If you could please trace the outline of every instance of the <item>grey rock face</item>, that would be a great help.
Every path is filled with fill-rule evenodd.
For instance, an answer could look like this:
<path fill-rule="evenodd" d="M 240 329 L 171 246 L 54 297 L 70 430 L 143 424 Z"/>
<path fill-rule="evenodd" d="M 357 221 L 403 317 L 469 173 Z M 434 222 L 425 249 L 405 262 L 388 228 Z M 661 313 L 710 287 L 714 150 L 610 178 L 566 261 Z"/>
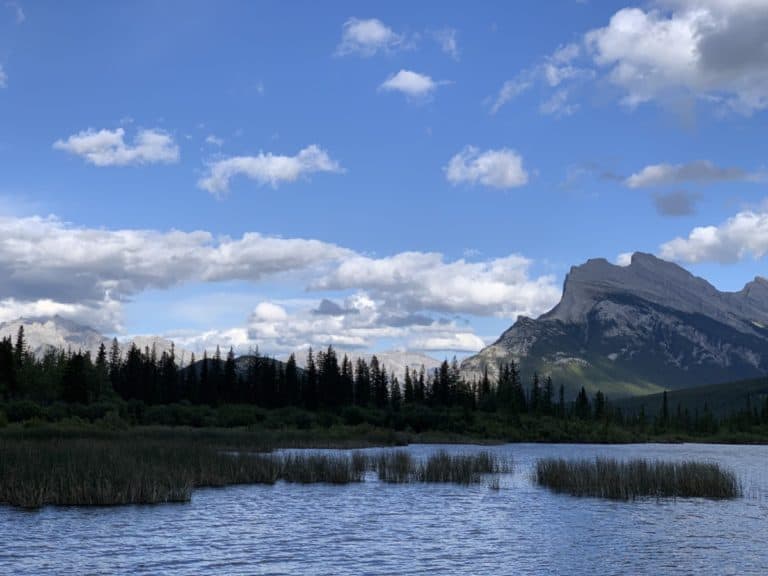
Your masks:
<path fill-rule="evenodd" d="M 613 265 L 603 259 L 592 260 L 571 269 L 565 280 L 563 295 L 559 305 L 535 320 L 522 317 L 492 345 L 462 363 L 462 373 L 469 378 L 478 378 L 486 368 L 495 376 L 498 364 L 512 360 L 521 363 L 523 371 L 550 373 L 568 387 L 575 388 L 584 385 L 593 391 L 599 389 L 618 395 L 636 394 L 666 388 L 681 388 L 757 376 L 768 372 L 768 281 L 759 277 L 736 293 L 721 292 L 704 280 L 694 276 L 681 267 L 648 254 L 636 253 L 627 267 Z"/>

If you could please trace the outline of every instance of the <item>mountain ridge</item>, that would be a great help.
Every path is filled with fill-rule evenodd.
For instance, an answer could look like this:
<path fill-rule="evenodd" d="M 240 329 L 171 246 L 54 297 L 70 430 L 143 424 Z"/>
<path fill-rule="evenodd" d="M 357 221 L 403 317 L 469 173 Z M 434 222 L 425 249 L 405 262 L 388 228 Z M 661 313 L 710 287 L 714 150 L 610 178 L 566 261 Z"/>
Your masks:
<path fill-rule="evenodd" d="M 604 259 L 591 259 L 581 265 L 572 267 L 564 281 L 563 296 L 557 305 L 536 319 L 521 317 L 492 344 L 462 363 L 462 374 L 469 379 L 478 379 L 486 368 L 495 376 L 498 364 L 513 360 L 520 363 L 524 375 L 528 377 L 535 371 L 551 375 L 572 390 L 584 385 L 591 392 L 599 389 L 617 396 L 626 396 L 762 376 L 768 368 L 768 280 L 758 276 L 737 292 L 721 292 L 708 282 L 675 264 L 645 253 L 635 253 L 628 266 L 613 265 Z"/>

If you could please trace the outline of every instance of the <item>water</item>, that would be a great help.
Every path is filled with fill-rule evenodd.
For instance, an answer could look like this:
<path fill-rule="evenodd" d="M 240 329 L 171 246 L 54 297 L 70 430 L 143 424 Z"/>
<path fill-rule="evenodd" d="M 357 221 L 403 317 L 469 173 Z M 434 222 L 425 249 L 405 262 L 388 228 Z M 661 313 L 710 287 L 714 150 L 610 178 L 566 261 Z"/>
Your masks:
<path fill-rule="evenodd" d="M 419 459 L 438 449 L 464 453 L 487 449 L 514 460 L 514 473 L 501 476 L 501 490 L 491 490 L 486 483 L 469 487 L 419 484 L 395 485 L 379 484 L 372 475 L 365 483 L 342 486 L 310 485 L 239 486 L 195 491 L 191 503 L 90 509 L 49 507 L 33 513 L 0 506 L 0 574 L 319 574 L 485 574 L 587 574 L 600 576 L 626 574 L 768 574 L 768 446 L 673 445 L 614 446 L 521 444 L 484 448 L 472 446 L 414 446 L 407 448 Z M 695 459 L 719 462 L 735 470 L 744 484 L 745 497 L 734 501 L 690 499 L 616 502 L 556 495 L 531 483 L 532 464 L 540 457 L 593 457 L 597 455 L 625 458 Z"/>

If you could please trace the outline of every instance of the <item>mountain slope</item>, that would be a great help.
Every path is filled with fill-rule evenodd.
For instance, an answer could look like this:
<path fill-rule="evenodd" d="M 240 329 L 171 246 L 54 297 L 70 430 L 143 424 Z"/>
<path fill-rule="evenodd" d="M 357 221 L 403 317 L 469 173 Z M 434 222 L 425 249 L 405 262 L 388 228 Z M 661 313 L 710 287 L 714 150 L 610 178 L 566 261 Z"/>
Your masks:
<path fill-rule="evenodd" d="M 565 281 L 563 295 L 559 304 L 536 320 L 522 317 L 493 344 L 462 363 L 463 374 L 469 378 L 479 378 L 486 366 L 493 375 L 499 363 L 513 359 L 521 364 L 523 375 L 528 378 L 534 370 L 548 374 L 571 390 L 583 385 L 590 391 L 602 390 L 612 396 L 628 396 L 757 377 L 768 371 L 768 281 L 758 277 L 737 293 L 720 292 L 707 282 L 676 265 L 647 254 L 636 253 L 627 267 L 613 265 L 600 258 L 571 269 Z"/>

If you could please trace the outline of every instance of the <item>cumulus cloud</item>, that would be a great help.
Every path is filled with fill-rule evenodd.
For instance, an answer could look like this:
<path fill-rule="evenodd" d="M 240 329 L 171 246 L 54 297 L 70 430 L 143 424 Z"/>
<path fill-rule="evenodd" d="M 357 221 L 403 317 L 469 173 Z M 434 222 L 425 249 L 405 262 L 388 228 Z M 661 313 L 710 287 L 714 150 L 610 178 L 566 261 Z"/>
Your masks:
<path fill-rule="evenodd" d="M 328 263 L 354 253 L 335 245 L 314 240 L 277 238 L 248 233 L 237 239 L 214 237 L 206 231 L 185 232 L 177 231 L 163 232 L 135 229 L 113 230 L 75 227 L 54 218 L 27 217 L 23 218 L 0 217 L 0 294 L 0 300 L 11 304 L 49 302 L 62 306 L 67 315 L 82 317 L 85 309 L 107 313 L 100 325 L 106 324 L 122 302 L 148 289 L 166 289 L 183 283 L 240 280 L 256 282 L 268 276 L 305 270 Z"/>
<path fill-rule="evenodd" d="M 248 346 L 285 354 L 311 346 L 317 349 L 330 345 L 349 350 L 370 348 L 383 339 L 404 341 L 411 350 L 473 352 L 483 347 L 484 343 L 468 328 L 453 322 L 441 322 L 421 315 L 416 322 L 391 323 L 385 303 L 372 299 L 366 292 L 358 292 L 346 299 L 335 314 L 317 314 L 317 309 L 322 307 L 322 303 L 315 307 L 304 305 L 296 307 L 286 312 L 285 316 L 265 317 L 262 311 L 265 305 L 273 306 L 268 302 L 260 302 L 247 322 Z"/>
<path fill-rule="evenodd" d="M 343 259 L 331 273 L 313 283 L 310 287 L 315 290 L 337 290 L 356 289 L 368 291 L 376 300 L 382 301 L 388 310 L 408 312 L 431 311 L 514 318 L 519 314 L 535 316 L 552 307 L 560 298 L 560 291 L 551 276 L 529 277 L 531 261 L 517 255 L 481 262 L 468 262 L 462 259 L 447 263 L 440 253 L 405 252 L 389 257 L 376 259 L 359 255 Z"/>
<path fill-rule="evenodd" d="M 125 131 L 122 127 L 114 130 L 103 129 L 98 131 L 89 129 L 70 136 L 65 140 L 58 140 L 53 145 L 54 149 L 62 150 L 83 157 L 85 161 L 96 166 L 122 166 L 158 163 L 173 163 L 178 162 L 180 155 L 178 147 L 170 135 L 160 130 L 154 129 L 142 129 L 137 132 L 131 145 L 125 142 Z"/>
<path fill-rule="evenodd" d="M 481 152 L 478 148 L 469 145 L 450 159 L 448 165 L 444 168 L 447 180 L 454 185 L 462 183 L 479 184 L 490 187 L 504 189 L 524 186 L 528 181 L 528 174 L 523 166 L 523 158 L 513 150 L 505 148 Z"/>
<path fill-rule="evenodd" d="M 326 151 L 315 145 L 311 145 L 298 152 L 295 156 L 275 155 L 268 153 L 261 153 L 255 156 L 236 156 L 212 162 L 209 166 L 207 174 L 197 182 L 200 187 L 215 195 L 221 195 L 227 192 L 229 188 L 230 180 L 236 176 L 241 175 L 253 180 L 262 185 L 268 184 L 275 188 L 282 183 L 295 181 L 312 173 L 323 172 L 339 173 L 343 171 L 339 163 L 331 158 Z"/>
<path fill-rule="evenodd" d="M 443 52 L 455 60 L 459 60 L 459 53 L 457 37 L 457 30 L 452 28 L 444 28 L 442 29 L 433 31 L 432 36 L 438 44 Z"/>
<path fill-rule="evenodd" d="M 341 41 L 336 50 L 336 54 L 341 56 L 355 54 L 365 57 L 372 56 L 379 52 L 388 52 L 403 48 L 406 44 L 404 36 L 396 33 L 380 20 L 375 18 L 367 19 L 349 18 L 343 25 Z"/>
<path fill-rule="evenodd" d="M 704 183 L 702 184 L 726 181 L 759 181 L 764 179 L 764 175 L 757 173 L 749 173 L 739 168 L 727 168 L 719 167 L 708 161 L 701 160 L 684 164 L 658 164 L 645 166 L 641 171 L 631 175 L 624 181 L 629 188 L 637 188 L 661 186 L 689 182 Z"/>
<path fill-rule="evenodd" d="M 483 340 L 473 333 L 469 332 L 459 332 L 448 335 L 426 336 L 416 337 L 410 340 L 408 344 L 409 349 L 428 351 L 478 352 L 486 346 Z"/>
<path fill-rule="evenodd" d="M 666 259 L 691 263 L 708 262 L 733 263 L 748 257 L 761 258 L 768 252 L 768 213 L 748 210 L 739 213 L 717 226 L 702 226 L 694 228 L 687 237 L 678 237 L 662 245 L 660 249 L 660 256 Z"/>
<path fill-rule="evenodd" d="M 615 13 L 606 27 L 593 30 L 586 34 L 585 41 L 597 66 L 608 70 L 610 81 L 624 91 L 623 101 L 631 107 L 649 101 L 683 95 L 722 102 L 729 107 L 747 114 L 768 107 L 768 52 L 765 41 L 765 31 L 768 27 L 768 4 L 760 0 L 663 0 L 650 9 L 626 8 Z"/>
<path fill-rule="evenodd" d="M 425 98 L 431 95 L 437 88 L 440 83 L 433 80 L 430 76 L 414 72 L 409 70 L 401 69 L 399 72 L 391 76 L 380 85 L 379 89 L 383 91 L 395 91 L 400 92 L 413 99 L 420 98 Z"/>
<path fill-rule="evenodd" d="M 696 205 L 700 198 L 700 194 L 693 193 L 683 190 L 679 190 L 664 194 L 655 194 L 654 199 L 657 212 L 661 215 L 666 216 L 682 216 L 694 214 L 696 210 Z"/>

